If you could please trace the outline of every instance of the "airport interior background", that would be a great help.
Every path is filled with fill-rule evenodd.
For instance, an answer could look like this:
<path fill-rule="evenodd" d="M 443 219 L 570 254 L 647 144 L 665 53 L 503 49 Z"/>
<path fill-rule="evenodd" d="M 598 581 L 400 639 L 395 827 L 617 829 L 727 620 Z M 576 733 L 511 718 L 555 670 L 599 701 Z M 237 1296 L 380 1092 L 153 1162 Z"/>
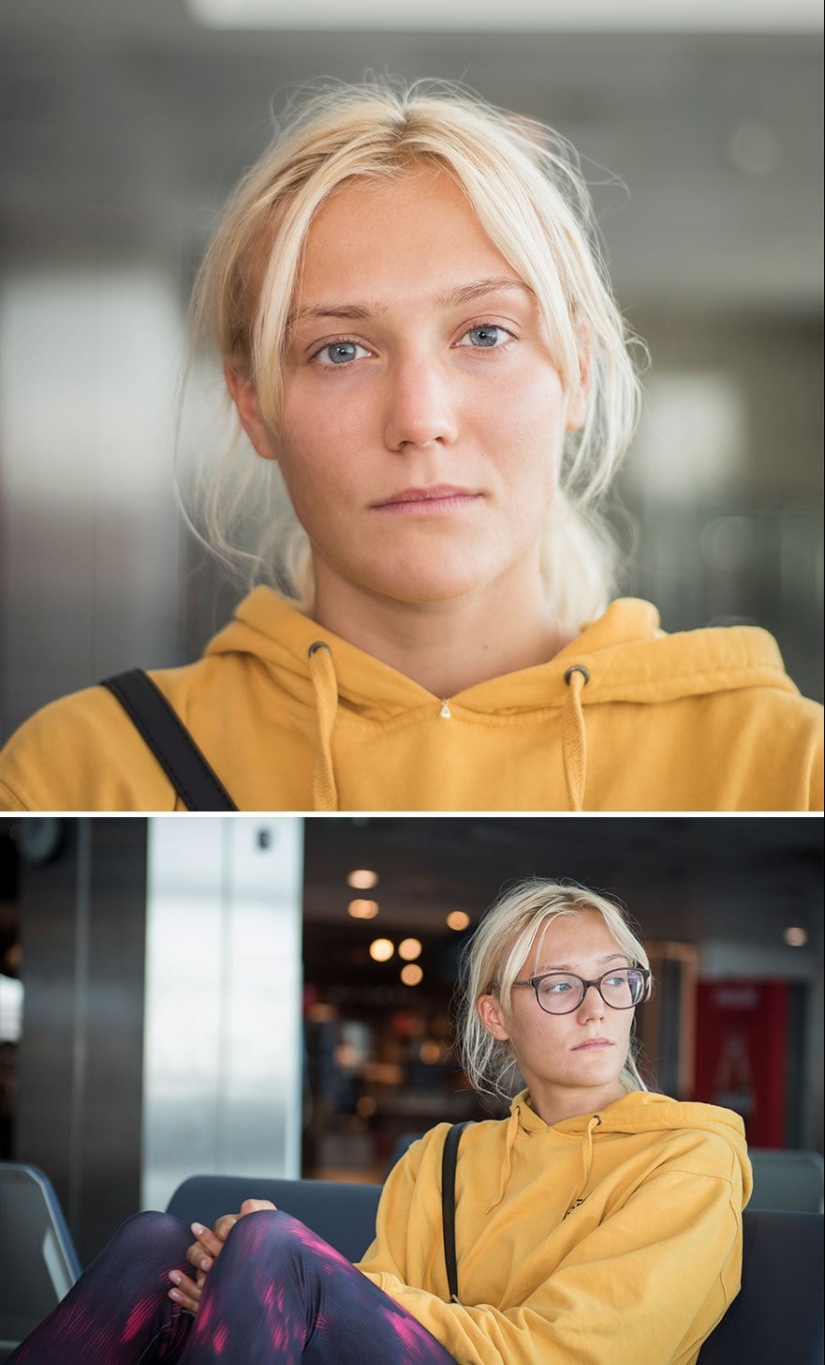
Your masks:
<path fill-rule="evenodd" d="M 653 600 L 668 631 L 733 622 L 757 623 L 775 633 L 791 676 L 805 694 L 822 700 L 822 13 L 813 0 L 766 0 L 761 4 L 573 0 L 415 4 L 375 8 L 211 0 L 6 0 L 0 8 L 0 154 L 0 659 L 0 739 L 43 703 L 126 668 L 188 663 L 229 616 L 243 589 L 228 582 L 183 521 L 174 494 L 176 461 L 184 504 L 191 510 L 192 468 L 209 468 L 223 454 L 227 425 L 219 368 L 196 355 L 176 441 L 177 390 L 186 352 L 186 307 L 193 275 L 221 202 L 270 137 L 270 121 L 309 80 L 360 80 L 367 74 L 460 81 L 494 103 L 545 120 L 578 149 L 594 199 L 606 256 L 623 315 L 649 347 L 644 414 L 610 513 L 626 557 L 621 590 Z"/>
<path fill-rule="evenodd" d="M 243 0 L 258 19 L 233 24 L 222 0 L 3 0 L 0 20 L 0 742 L 41 704 L 129 667 L 167 667 L 193 660 L 243 595 L 190 529 L 195 480 L 221 461 L 231 431 L 215 357 L 193 355 L 181 405 L 190 287 L 221 202 L 270 137 L 271 121 L 309 81 L 361 80 L 367 73 L 462 82 L 493 103 L 547 121 L 580 152 L 620 310 L 648 349 L 643 416 L 608 510 L 625 557 L 620 590 L 655 602 L 667 631 L 744 621 L 770 629 L 800 690 L 822 700 L 822 11 L 812 0 L 646 0 L 448 0 L 393 7 L 355 3 Z M 451 1004 L 462 947 L 499 890 L 526 876 L 572 879 L 619 897 L 642 927 L 658 985 L 637 1019 L 647 1083 L 677 1097 L 723 1104 L 742 1113 L 751 1146 L 764 1152 L 823 1153 L 823 860 L 821 819 L 665 817 L 62 817 L 0 817 L 0 1159 L 35 1163 L 52 1179 L 83 1265 L 138 1207 L 162 1207 L 187 1175 L 214 1172 L 380 1182 L 408 1137 L 435 1123 L 492 1115 L 470 1093 L 453 1049 Z"/>
<path fill-rule="evenodd" d="M 642 928 L 658 985 L 652 1000 L 639 1011 L 638 1028 L 648 1084 L 674 1096 L 723 1104 L 742 1113 L 752 1147 L 823 1151 L 823 950 L 821 821 L 809 818 L 211 817 L 1 818 L 0 830 L 0 1158 L 33 1162 L 53 1179 L 84 1263 L 94 1255 L 124 1218 L 141 1206 L 162 1207 L 185 1176 L 206 1171 L 381 1181 L 404 1137 L 439 1122 L 489 1116 L 469 1091 L 452 1049 L 451 1005 L 461 947 L 500 889 L 529 876 L 572 879 L 621 899 Z"/>

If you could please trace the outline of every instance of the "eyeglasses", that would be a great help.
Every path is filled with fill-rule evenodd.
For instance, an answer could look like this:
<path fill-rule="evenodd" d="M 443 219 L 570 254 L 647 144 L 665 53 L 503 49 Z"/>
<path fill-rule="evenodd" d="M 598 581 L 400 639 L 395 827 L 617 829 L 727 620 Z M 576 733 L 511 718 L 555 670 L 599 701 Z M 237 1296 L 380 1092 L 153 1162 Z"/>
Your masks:
<path fill-rule="evenodd" d="M 575 1011 L 582 1003 L 590 986 L 595 986 L 605 1004 L 614 1009 L 628 1009 L 638 1004 L 644 996 L 650 976 L 648 969 L 633 967 L 609 971 L 596 980 L 586 980 L 575 974 L 561 973 L 547 973 L 521 981 L 514 981 L 513 986 L 528 986 L 534 989 L 537 1001 L 542 1010 L 551 1014 L 564 1014 Z"/>

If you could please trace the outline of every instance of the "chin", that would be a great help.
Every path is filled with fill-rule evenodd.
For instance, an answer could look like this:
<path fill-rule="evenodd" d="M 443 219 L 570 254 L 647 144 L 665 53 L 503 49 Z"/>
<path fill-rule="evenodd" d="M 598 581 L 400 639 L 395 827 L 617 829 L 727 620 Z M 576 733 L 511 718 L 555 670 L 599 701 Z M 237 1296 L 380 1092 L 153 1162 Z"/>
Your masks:
<path fill-rule="evenodd" d="M 435 552 L 427 563 L 412 565 L 406 564 L 394 565 L 391 573 L 375 573 L 361 576 L 361 582 L 373 591 L 398 602 L 414 605 L 445 603 L 472 596 L 475 592 L 486 589 L 499 578 L 500 570 L 468 563 L 468 555 L 462 556 L 460 562 L 451 564 Z"/>
<path fill-rule="evenodd" d="M 383 593 L 397 602 L 409 605 L 424 605 L 454 602 L 471 595 L 480 585 L 474 582 L 444 583 L 428 583 L 412 584 L 406 582 Z"/>

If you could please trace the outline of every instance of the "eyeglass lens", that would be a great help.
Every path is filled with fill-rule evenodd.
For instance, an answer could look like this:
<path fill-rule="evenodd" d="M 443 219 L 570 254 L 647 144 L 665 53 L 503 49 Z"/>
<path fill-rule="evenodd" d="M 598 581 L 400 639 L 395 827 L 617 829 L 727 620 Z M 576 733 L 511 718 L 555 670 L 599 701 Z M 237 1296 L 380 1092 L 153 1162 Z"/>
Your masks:
<path fill-rule="evenodd" d="M 564 1013 L 577 1008 L 584 998 L 588 984 L 581 977 L 571 974 L 554 973 L 543 977 L 537 984 L 539 1001 L 543 1009 L 552 1013 Z M 631 968 L 618 970 L 608 973 L 595 983 L 605 1003 L 614 1008 L 629 1008 L 640 1002 L 644 989 L 644 977 L 640 971 Z"/>

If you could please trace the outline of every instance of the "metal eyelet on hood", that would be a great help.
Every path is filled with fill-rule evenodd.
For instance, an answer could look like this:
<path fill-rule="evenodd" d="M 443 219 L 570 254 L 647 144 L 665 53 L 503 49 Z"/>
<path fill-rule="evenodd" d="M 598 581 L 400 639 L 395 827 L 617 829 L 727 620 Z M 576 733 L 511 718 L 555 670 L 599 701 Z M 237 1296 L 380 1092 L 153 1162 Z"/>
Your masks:
<path fill-rule="evenodd" d="M 564 675 L 564 681 L 570 687 L 572 676 L 577 673 L 583 677 L 583 682 L 582 686 L 586 686 L 590 679 L 590 671 L 584 665 L 578 664 L 574 664 L 567 669 Z"/>

